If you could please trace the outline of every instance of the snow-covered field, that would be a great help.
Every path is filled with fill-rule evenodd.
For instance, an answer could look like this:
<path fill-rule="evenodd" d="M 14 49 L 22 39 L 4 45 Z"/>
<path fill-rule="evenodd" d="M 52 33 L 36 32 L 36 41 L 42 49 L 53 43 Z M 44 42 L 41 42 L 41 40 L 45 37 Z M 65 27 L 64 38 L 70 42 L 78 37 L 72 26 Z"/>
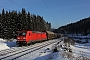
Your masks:
<path fill-rule="evenodd" d="M 53 50 L 52 49 L 54 44 L 48 45 L 50 46 L 47 46 L 36 51 L 26 55 L 25 57 L 21 57 L 18 59 L 16 60 L 75 60 L 79 59 L 83 60 L 81 59 L 86 58 L 84 60 L 86 59 L 87 60 L 87 58 L 90 60 L 90 39 L 88 39 L 88 43 L 78 44 L 80 43 L 75 43 L 75 45 L 74 46 L 70 45 L 72 49 L 72 53 L 66 52 L 68 51 L 63 51 L 63 49 L 61 49 L 57 52 L 53 52 Z M 0 51 L 7 49 L 9 49 L 13 47 L 14 47 L 18 46 L 16 44 L 16 40 L 15 40 L 11 42 L 6 42 L 5 40 L 1 39 L 0 40 Z M 80 39 L 84 42 L 86 40 L 84 39 Z M 59 40 L 61 39 L 56 39 Z"/>
<path fill-rule="evenodd" d="M 74 57 L 77 57 L 79 59 L 79 58 L 83 58 L 83 59 L 80 60 L 83 60 L 84 58 L 86 58 L 86 60 L 88 60 L 89 59 L 90 60 L 90 40 L 88 41 L 88 43 L 84 43 L 84 44 L 76 44 L 77 45 L 71 46 L 72 50 L 73 50 L 73 55 L 74 55 Z M 87 58 L 89 58 L 87 59 Z"/>

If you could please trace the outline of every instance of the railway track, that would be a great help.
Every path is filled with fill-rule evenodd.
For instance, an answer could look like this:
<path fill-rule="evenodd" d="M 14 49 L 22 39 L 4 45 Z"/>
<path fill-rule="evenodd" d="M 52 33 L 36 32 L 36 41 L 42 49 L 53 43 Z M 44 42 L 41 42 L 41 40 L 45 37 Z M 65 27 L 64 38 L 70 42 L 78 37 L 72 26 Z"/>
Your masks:
<path fill-rule="evenodd" d="M 8 54 L 11 53 L 18 51 L 23 48 L 19 47 L 15 47 L 13 48 L 12 48 L 0 51 L 0 56 L 3 56 Z"/>
<path fill-rule="evenodd" d="M 54 43 L 58 42 L 55 40 L 51 40 L 53 41 L 47 41 L 43 43 L 39 44 L 36 44 L 32 46 L 22 47 L 13 48 L 1 51 L 0 54 L 0 59 L 3 60 L 14 60 L 19 58 L 30 53 L 40 49 L 53 43 Z M 2 55 L 2 53 L 3 53 L 3 54 Z"/>

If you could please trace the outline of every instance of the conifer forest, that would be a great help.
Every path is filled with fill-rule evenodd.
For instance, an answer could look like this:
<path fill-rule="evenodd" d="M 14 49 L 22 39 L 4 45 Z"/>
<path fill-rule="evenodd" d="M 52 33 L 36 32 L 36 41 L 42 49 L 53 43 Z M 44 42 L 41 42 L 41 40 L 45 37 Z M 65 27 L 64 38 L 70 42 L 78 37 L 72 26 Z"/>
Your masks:
<path fill-rule="evenodd" d="M 31 12 L 26 12 L 26 11 L 23 7 L 21 12 L 14 11 L 16 10 L 10 11 L 6 11 L 3 9 L 1 14 L 0 12 L 0 38 L 8 39 L 12 38 L 16 38 L 18 31 L 22 30 L 26 30 L 39 31 L 44 31 L 52 29 L 51 28 L 51 23 L 46 22 L 43 18 L 43 17 L 38 15 L 32 14 L 29 13 Z"/>

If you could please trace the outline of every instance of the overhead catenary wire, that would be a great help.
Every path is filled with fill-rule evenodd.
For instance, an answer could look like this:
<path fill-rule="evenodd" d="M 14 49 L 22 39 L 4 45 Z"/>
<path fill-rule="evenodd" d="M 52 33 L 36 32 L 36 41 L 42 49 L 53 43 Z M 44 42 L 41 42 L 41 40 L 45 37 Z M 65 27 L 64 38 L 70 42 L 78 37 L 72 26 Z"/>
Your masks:
<path fill-rule="evenodd" d="M 21 8 L 22 8 L 22 7 L 11 0 L 8 0 L 11 2 Z M 11 10 L 3 6 L 0 6 L 2 9 L 0 10 L 4 9 L 9 10 L 9 11 Z"/>
<path fill-rule="evenodd" d="M 23 8 L 21 6 L 11 0 L 8 0 L 11 2 L 21 8 Z"/>
<path fill-rule="evenodd" d="M 2 8 L 1 11 L 2 9 L 11 10 L 3 6 L 0 6 Z"/>
<path fill-rule="evenodd" d="M 11 2 L 21 8 L 22 8 L 22 7 L 11 0 L 8 0 Z M 5 8 L 7 7 L 0 6 L 2 8 L 7 10 L 11 10 L 7 8 Z"/>
<path fill-rule="evenodd" d="M 65 19 L 62 11 L 58 0 L 56 0 L 60 11 L 63 18 L 64 21 Z"/>
<path fill-rule="evenodd" d="M 45 3 L 45 4 L 49 12 L 53 18 L 54 18 L 54 17 L 49 9 L 49 8 L 46 3 L 45 0 L 42 1 Z"/>
<path fill-rule="evenodd" d="M 57 20 L 54 13 L 49 1 L 50 0 L 47 0 L 51 10 L 55 20 Z"/>

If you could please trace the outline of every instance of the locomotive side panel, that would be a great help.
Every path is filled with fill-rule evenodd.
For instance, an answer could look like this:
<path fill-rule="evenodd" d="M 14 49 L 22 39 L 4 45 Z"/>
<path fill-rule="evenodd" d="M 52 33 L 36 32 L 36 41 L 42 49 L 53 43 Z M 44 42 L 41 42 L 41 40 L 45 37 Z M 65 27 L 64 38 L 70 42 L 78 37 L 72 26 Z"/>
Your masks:
<path fill-rule="evenodd" d="M 42 40 L 47 40 L 47 37 L 46 32 L 43 32 L 41 35 Z"/>
<path fill-rule="evenodd" d="M 32 33 L 31 31 L 27 31 L 26 38 L 27 45 L 30 41 L 31 43 L 31 39 L 32 35 L 31 37 Z"/>
<path fill-rule="evenodd" d="M 27 38 L 27 43 L 38 41 L 45 40 L 47 39 L 46 33 L 44 32 L 31 31 L 30 30 L 28 34 L 27 32 L 27 36 L 28 40 Z"/>

